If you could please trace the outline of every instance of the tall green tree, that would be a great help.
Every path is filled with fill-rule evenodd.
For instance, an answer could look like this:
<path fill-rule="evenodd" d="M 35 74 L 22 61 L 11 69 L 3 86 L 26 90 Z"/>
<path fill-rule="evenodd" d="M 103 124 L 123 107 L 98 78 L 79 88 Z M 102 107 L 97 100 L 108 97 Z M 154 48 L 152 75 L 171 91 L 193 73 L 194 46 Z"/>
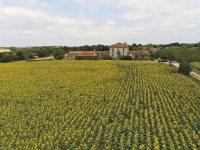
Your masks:
<path fill-rule="evenodd" d="M 178 64 L 185 63 L 189 63 L 197 61 L 200 61 L 200 50 L 196 49 L 193 49 L 186 47 L 179 49 L 177 53 L 176 54 L 176 60 L 180 63 Z"/>
<path fill-rule="evenodd" d="M 46 48 L 42 48 L 40 49 L 36 52 L 39 58 L 40 57 L 45 57 L 49 56 L 49 52 Z"/>
<path fill-rule="evenodd" d="M 53 55 L 56 60 L 62 60 L 64 58 L 64 54 L 65 54 L 63 50 L 61 49 L 56 49 L 53 51 Z"/>
<path fill-rule="evenodd" d="M 10 62 L 14 60 L 13 54 L 11 53 L 4 53 L 4 54 L 1 59 L 2 62 Z"/>
<path fill-rule="evenodd" d="M 178 49 L 173 48 L 169 48 L 165 50 L 165 55 L 169 61 L 169 65 L 171 65 L 172 61 L 174 61 L 176 59 L 176 55 L 177 51 L 176 50 Z"/>
<path fill-rule="evenodd" d="M 16 54 L 16 56 L 18 60 L 22 60 L 26 59 L 22 51 L 17 51 Z"/>
<path fill-rule="evenodd" d="M 178 72 L 183 74 L 186 75 L 190 75 L 191 69 L 190 63 L 192 62 L 199 61 L 200 61 L 200 50 L 194 49 L 190 49 L 187 47 L 183 47 L 185 48 L 180 49 L 177 54 L 176 56 L 176 60 L 179 62 L 179 68 Z"/>

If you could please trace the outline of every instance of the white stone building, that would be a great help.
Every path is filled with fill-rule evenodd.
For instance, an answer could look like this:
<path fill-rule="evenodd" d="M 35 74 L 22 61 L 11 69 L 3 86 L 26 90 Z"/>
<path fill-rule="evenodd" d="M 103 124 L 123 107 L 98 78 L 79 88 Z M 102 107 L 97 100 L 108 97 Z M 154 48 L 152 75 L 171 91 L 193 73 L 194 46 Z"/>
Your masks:
<path fill-rule="evenodd" d="M 119 58 L 120 54 L 121 56 L 125 56 L 129 54 L 129 47 L 121 43 L 118 43 L 114 45 L 109 48 L 110 57 L 111 56 L 114 58 Z"/>

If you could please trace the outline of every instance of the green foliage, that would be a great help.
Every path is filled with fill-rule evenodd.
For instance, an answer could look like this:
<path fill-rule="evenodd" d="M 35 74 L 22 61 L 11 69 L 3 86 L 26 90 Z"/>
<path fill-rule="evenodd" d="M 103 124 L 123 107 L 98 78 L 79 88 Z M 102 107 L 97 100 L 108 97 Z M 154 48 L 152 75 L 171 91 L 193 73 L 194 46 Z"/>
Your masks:
<path fill-rule="evenodd" d="M 10 62 L 14 60 L 14 58 L 12 53 L 4 53 L 1 59 L 1 62 Z"/>
<path fill-rule="evenodd" d="M 97 56 L 76 56 L 75 60 L 99 60 L 99 57 Z"/>
<path fill-rule="evenodd" d="M 53 54 L 54 58 L 58 60 L 62 60 L 64 58 L 65 52 L 61 49 L 55 49 L 53 52 Z"/>
<path fill-rule="evenodd" d="M 0 53 L 0 60 L 1 60 L 4 54 L 5 53 Z"/>
<path fill-rule="evenodd" d="M 166 55 L 165 50 L 161 49 L 163 50 L 159 50 L 153 53 L 154 58 L 156 59 L 161 58 L 161 59 L 166 58 Z"/>
<path fill-rule="evenodd" d="M 29 54 L 28 59 L 34 59 L 35 58 L 33 54 Z"/>
<path fill-rule="evenodd" d="M 147 54 L 141 54 L 141 59 L 144 60 L 149 60 L 150 58 L 151 57 Z"/>
<path fill-rule="evenodd" d="M 138 46 L 137 45 L 136 43 L 131 44 L 133 45 L 129 45 L 129 49 L 132 50 L 136 50 Z"/>
<path fill-rule="evenodd" d="M 179 68 L 178 71 L 178 72 L 183 74 L 187 76 L 189 76 L 192 69 L 191 70 L 190 63 L 181 63 Z"/>
<path fill-rule="evenodd" d="M 153 61 L 155 59 L 154 56 L 154 52 L 153 51 L 149 51 L 150 55 L 149 57 L 151 58 L 149 59 Z"/>
<path fill-rule="evenodd" d="M 17 60 L 24 60 L 25 59 L 24 55 L 22 51 L 17 51 L 16 54 Z"/>
<path fill-rule="evenodd" d="M 102 54 L 102 59 L 105 60 L 112 60 L 112 57 L 110 55 L 106 54 Z"/>
<path fill-rule="evenodd" d="M 197 61 L 200 61 L 200 51 L 196 49 L 191 49 L 187 47 L 185 47 L 183 48 L 178 50 L 177 54 L 176 55 L 176 60 L 180 63 L 189 63 Z"/>
<path fill-rule="evenodd" d="M 65 53 L 68 53 L 70 51 L 70 47 L 68 47 L 65 46 L 63 47 L 62 48 Z"/>
<path fill-rule="evenodd" d="M 132 57 L 130 56 L 123 56 L 122 55 L 121 60 L 132 60 Z"/>
<path fill-rule="evenodd" d="M 109 51 L 109 46 L 105 45 L 97 44 L 99 45 L 93 45 L 91 46 L 87 45 L 76 47 L 69 47 L 67 48 L 69 52 L 70 50 L 73 51 L 93 51 L 95 49 L 97 51 Z"/>
<path fill-rule="evenodd" d="M 172 48 L 169 48 L 165 50 L 165 54 L 166 58 L 169 60 L 170 63 L 168 64 L 171 65 L 171 62 L 175 60 L 176 58 L 176 53 L 177 53 L 176 49 Z"/>
<path fill-rule="evenodd" d="M 176 54 L 176 61 L 178 61 L 180 65 L 178 71 L 178 72 L 183 74 L 187 76 L 189 76 L 192 69 L 191 68 L 190 63 L 197 61 L 199 61 L 200 59 L 200 51 L 196 49 L 191 49 L 187 47 L 185 47 L 183 48 L 178 50 L 178 52 Z"/>
<path fill-rule="evenodd" d="M 49 51 L 46 49 L 41 49 L 36 52 L 39 58 L 40 57 L 45 57 L 49 56 Z"/>

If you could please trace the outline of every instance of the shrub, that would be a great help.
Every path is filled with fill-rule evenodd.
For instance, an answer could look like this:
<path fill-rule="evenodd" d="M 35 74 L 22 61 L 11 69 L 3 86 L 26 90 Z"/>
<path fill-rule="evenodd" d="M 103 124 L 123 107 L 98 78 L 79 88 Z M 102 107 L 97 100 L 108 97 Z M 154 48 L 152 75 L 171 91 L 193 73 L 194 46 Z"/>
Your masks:
<path fill-rule="evenodd" d="M 61 49 L 55 49 L 53 52 L 53 54 L 54 58 L 58 60 L 62 60 L 64 58 L 64 54 L 65 54 L 63 50 Z"/>
<path fill-rule="evenodd" d="M 132 57 L 130 56 L 123 56 L 122 55 L 121 60 L 132 60 Z"/>
<path fill-rule="evenodd" d="M 10 62 L 14 60 L 13 54 L 7 53 L 6 53 L 2 56 L 1 61 L 4 62 Z"/>
<path fill-rule="evenodd" d="M 34 59 L 35 58 L 31 53 L 28 57 L 28 59 Z"/>
<path fill-rule="evenodd" d="M 40 50 L 39 50 L 36 52 L 39 58 L 40 57 L 45 57 L 49 56 L 49 51 L 46 49 L 42 49 Z"/>
<path fill-rule="evenodd" d="M 150 56 L 150 60 L 153 61 L 154 61 L 155 58 L 152 56 Z"/>
<path fill-rule="evenodd" d="M 191 71 L 191 68 L 189 63 L 181 63 L 179 68 L 178 71 L 178 72 L 183 74 L 187 76 L 189 76 Z"/>
<path fill-rule="evenodd" d="M 4 54 L 5 53 L 0 53 L 0 60 L 1 60 Z"/>
<path fill-rule="evenodd" d="M 103 54 L 102 59 L 105 60 L 112 60 L 112 57 L 111 56 L 107 54 Z"/>
<path fill-rule="evenodd" d="M 24 58 L 25 60 L 24 55 L 22 51 L 17 51 L 16 54 L 17 60 L 24 60 Z"/>
<path fill-rule="evenodd" d="M 99 60 L 98 56 L 76 56 L 75 60 Z"/>

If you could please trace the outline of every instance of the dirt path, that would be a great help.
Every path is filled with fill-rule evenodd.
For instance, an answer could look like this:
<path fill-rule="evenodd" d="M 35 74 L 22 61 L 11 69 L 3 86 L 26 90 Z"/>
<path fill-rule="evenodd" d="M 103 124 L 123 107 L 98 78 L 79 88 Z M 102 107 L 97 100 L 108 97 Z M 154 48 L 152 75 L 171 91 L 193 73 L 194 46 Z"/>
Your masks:
<path fill-rule="evenodd" d="M 54 57 L 53 56 L 50 56 L 46 57 L 40 57 L 42 58 L 38 57 L 37 57 L 33 59 L 29 59 L 32 60 L 45 60 L 54 59 Z"/>
<path fill-rule="evenodd" d="M 199 80 L 200 82 L 200 75 L 192 71 L 190 74 L 191 75 L 195 78 Z"/>

